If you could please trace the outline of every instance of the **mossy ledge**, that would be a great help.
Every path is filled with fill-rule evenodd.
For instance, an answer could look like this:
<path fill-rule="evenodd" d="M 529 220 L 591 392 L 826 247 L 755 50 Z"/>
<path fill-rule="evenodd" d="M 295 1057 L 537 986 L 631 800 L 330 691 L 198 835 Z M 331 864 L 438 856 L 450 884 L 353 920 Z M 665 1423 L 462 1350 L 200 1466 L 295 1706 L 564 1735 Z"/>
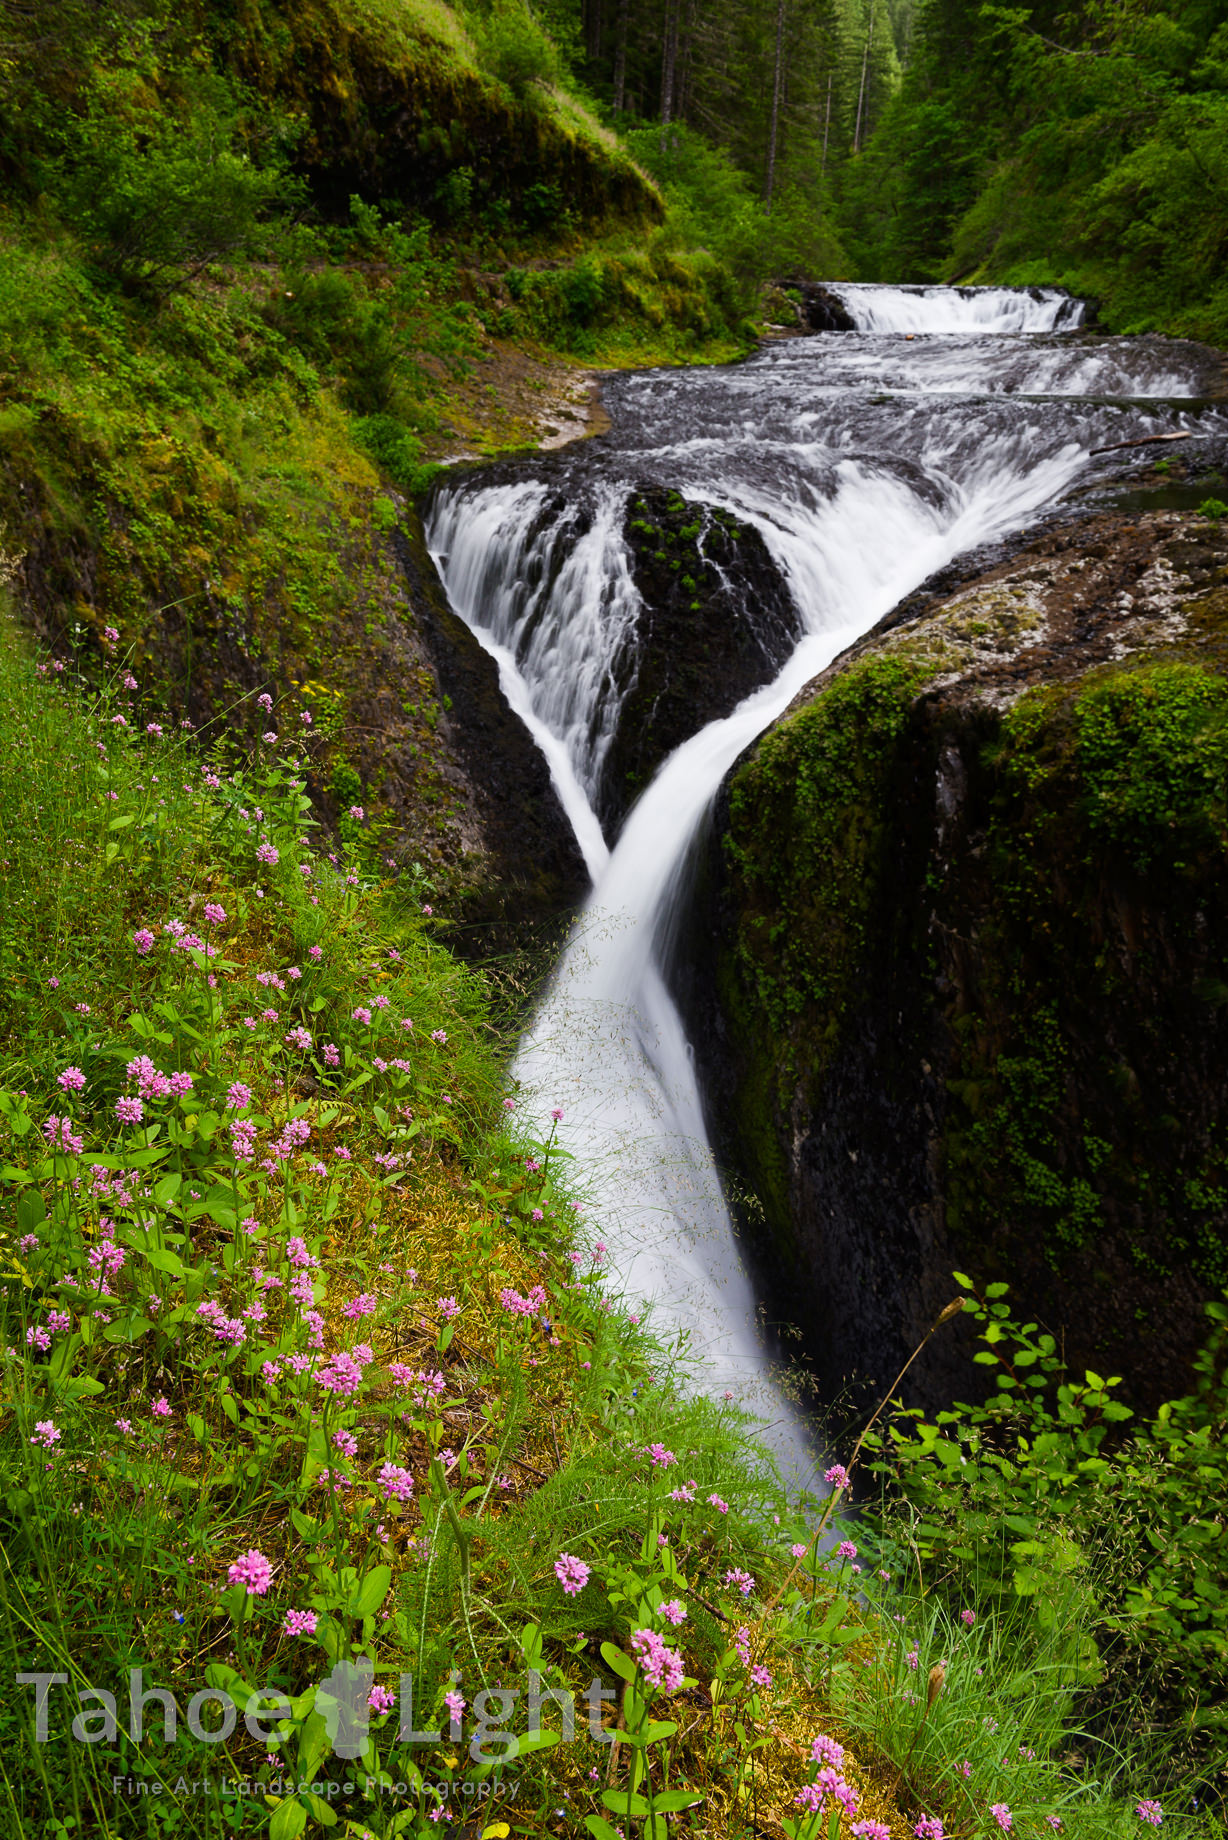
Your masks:
<path fill-rule="evenodd" d="M 702 1050 L 719 1144 L 754 1192 L 747 1229 L 786 1317 L 802 1326 L 829 1398 L 847 1381 L 887 1384 L 948 1298 L 953 1266 L 986 1281 L 1008 1278 L 1022 1308 L 1060 1336 L 1073 1364 L 1124 1374 L 1136 1403 L 1150 1407 L 1184 1388 L 1203 1333 L 1202 1305 L 1228 1282 L 1228 1105 L 1222 1076 L 1228 1042 L 1228 530 L 1208 518 L 1157 510 L 1132 519 L 1106 512 L 1050 533 L 920 617 L 870 636 L 814 682 L 729 776 L 699 875 L 682 990 Z M 949 1400 L 965 1352 L 939 1337 L 912 1370 L 913 1396 L 927 1404 Z"/>

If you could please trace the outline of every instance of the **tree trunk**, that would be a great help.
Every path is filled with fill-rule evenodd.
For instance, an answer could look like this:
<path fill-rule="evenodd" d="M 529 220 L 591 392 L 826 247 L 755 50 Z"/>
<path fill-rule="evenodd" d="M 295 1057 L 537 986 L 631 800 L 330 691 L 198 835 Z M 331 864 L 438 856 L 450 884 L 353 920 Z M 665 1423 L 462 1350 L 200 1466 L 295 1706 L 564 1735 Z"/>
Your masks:
<path fill-rule="evenodd" d="M 690 97 L 693 57 L 693 46 L 697 0 L 680 0 L 684 11 L 681 23 L 673 116 L 680 121 L 686 119 Z"/>
<path fill-rule="evenodd" d="M 863 109 L 863 102 L 866 106 L 868 128 L 868 110 L 867 79 L 873 35 L 874 15 L 874 0 L 870 0 L 868 30 L 861 74 L 853 147 L 855 153 L 860 150 Z"/>
<path fill-rule="evenodd" d="M 832 98 L 833 72 L 829 70 L 827 89 L 826 107 L 821 165 L 821 178 L 825 175 L 826 161 L 827 161 Z"/>
<path fill-rule="evenodd" d="M 584 22 L 587 58 L 591 61 L 596 61 L 601 53 L 604 0 L 584 0 Z"/>
<path fill-rule="evenodd" d="M 765 205 L 770 209 L 774 185 L 781 99 L 783 84 L 783 46 L 785 15 L 785 0 L 777 0 L 775 39 L 774 73 L 765 184 Z"/>
<path fill-rule="evenodd" d="M 629 0 L 619 0 L 617 19 L 613 90 L 613 109 L 616 116 L 624 112 L 625 98 L 626 59 L 628 30 Z"/>
<path fill-rule="evenodd" d="M 678 0 L 666 0 L 662 65 L 660 109 L 660 119 L 663 126 L 668 125 L 673 116 L 674 95 L 676 75 L 678 32 Z"/>

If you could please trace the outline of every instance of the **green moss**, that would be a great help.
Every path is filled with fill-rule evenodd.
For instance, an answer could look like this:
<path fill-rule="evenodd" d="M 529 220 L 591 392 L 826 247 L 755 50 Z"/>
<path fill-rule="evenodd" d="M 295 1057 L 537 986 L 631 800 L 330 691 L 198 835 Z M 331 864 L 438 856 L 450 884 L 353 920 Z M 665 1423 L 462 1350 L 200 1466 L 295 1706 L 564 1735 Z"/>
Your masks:
<path fill-rule="evenodd" d="M 841 675 L 817 698 L 770 733 L 731 784 L 728 848 L 736 880 L 740 920 L 736 947 L 737 969 L 767 1030 L 791 1048 L 790 1063 L 805 1062 L 807 1081 L 818 1078 L 830 1055 L 866 953 L 867 928 L 885 852 L 891 848 L 891 812 L 884 797 L 894 764 L 894 750 L 919 689 L 935 674 L 936 666 L 901 651 L 864 660 Z"/>
<path fill-rule="evenodd" d="M 968 1251 L 993 1243 L 1042 1244 L 1050 1264 L 1062 1269 L 1072 1254 L 1112 1241 L 1117 1256 L 1159 1276 L 1186 1264 L 1209 1286 L 1228 1279 L 1220 1203 L 1228 1162 L 1213 1103 L 1199 1106 L 1202 1116 L 1174 1117 L 1174 1099 L 1188 1070 L 1174 1066 L 1174 1043 L 1200 1043 L 1210 1008 L 1221 999 L 1228 945 L 1216 898 L 1228 835 L 1228 679 L 1199 665 L 1163 660 L 1096 671 L 1072 684 L 1029 691 L 1008 713 L 985 759 L 990 799 L 988 904 L 977 916 L 978 975 L 952 1028 L 956 1046 L 944 1143 L 947 1225 Z M 1203 963 L 1191 993 L 1182 965 Z"/>

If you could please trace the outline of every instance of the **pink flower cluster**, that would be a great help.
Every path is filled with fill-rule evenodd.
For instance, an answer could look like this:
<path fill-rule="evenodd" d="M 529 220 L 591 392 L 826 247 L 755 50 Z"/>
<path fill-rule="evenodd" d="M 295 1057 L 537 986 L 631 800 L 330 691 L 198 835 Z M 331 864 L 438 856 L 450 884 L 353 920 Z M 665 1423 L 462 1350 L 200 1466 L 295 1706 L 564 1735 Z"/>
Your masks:
<path fill-rule="evenodd" d="M 672 1467 L 677 1461 L 676 1455 L 659 1442 L 649 1446 L 647 1451 L 652 1469 Z"/>
<path fill-rule="evenodd" d="M 859 1793 L 835 1767 L 824 1767 L 819 1770 L 814 1781 L 804 1787 L 795 1798 L 795 1805 L 804 1806 L 809 1812 L 818 1812 L 823 1806 L 828 1796 L 833 1796 L 849 1814 L 855 1813 L 860 1801 Z"/>
<path fill-rule="evenodd" d="M 192 1089 L 194 1083 L 192 1075 L 186 1072 L 177 1072 L 169 1076 L 160 1072 L 148 1056 L 142 1054 L 128 1063 L 126 1069 L 127 1078 L 136 1083 L 140 1098 L 158 1100 L 170 1097 L 179 1097 Z"/>
<path fill-rule="evenodd" d="M 62 1150 L 71 1155 L 80 1155 L 83 1148 L 84 1140 L 82 1136 L 73 1134 L 72 1119 L 66 1115 L 62 1117 L 51 1113 L 43 1125 L 43 1134 L 51 1150 Z"/>
<path fill-rule="evenodd" d="M 545 1309 L 547 1298 L 544 1288 L 539 1284 L 530 1291 L 527 1296 L 522 1296 L 510 1287 L 502 1288 L 500 1295 L 500 1302 L 503 1309 L 511 1314 L 528 1317 L 535 1315 Z"/>
<path fill-rule="evenodd" d="M 362 1382 L 362 1369 L 352 1354 L 342 1351 L 334 1354 L 328 1362 L 318 1370 L 315 1376 L 318 1385 L 339 1397 L 351 1396 L 360 1389 Z"/>
<path fill-rule="evenodd" d="M 651 1684 L 667 1693 L 677 1692 L 685 1675 L 682 1660 L 678 1652 L 670 1649 L 659 1635 L 650 1629 L 639 1629 L 632 1634 L 630 1645 L 640 1664 L 645 1677 Z"/>
<path fill-rule="evenodd" d="M 233 1346 L 240 1346 L 246 1339 L 246 1330 L 242 1320 L 229 1318 L 217 1303 L 212 1300 L 206 1300 L 199 1305 L 196 1313 L 198 1317 L 210 1326 L 216 1339 Z"/>
<path fill-rule="evenodd" d="M 377 1479 L 386 1501 L 395 1499 L 403 1503 L 409 1500 L 413 1492 L 414 1484 L 411 1473 L 405 1468 L 385 1461 L 378 1474 Z"/>
<path fill-rule="evenodd" d="M 554 1566 L 555 1573 L 566 1595 L 576 1595 L 587 1585 L 590 1575 L 590 1568 L 585 1562 L 576 1557 L 565 1552 L 561 1552 Z"/>
<path fill-rule="evenodd" d="M 231 1584 L 244 1584 L 249 1594 L 262 1596 L 267 1593 L 272 1577 L 272 1568 L 266 1557 L 257 1549 L 250 1549 L 247 1553 L 231 1564 L 228 1571 L 228 1579 Z"/>

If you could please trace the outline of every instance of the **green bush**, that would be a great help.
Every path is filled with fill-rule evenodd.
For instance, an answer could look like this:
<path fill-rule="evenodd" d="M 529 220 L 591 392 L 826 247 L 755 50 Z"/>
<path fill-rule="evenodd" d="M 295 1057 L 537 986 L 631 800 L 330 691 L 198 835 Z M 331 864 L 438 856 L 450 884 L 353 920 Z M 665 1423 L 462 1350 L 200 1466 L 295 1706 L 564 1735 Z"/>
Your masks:
<path fill-rule="evenodd" d="M 479 48 L 485 67 L 520 100 L 530 100 L 535 90 L 550 88 L 563 78 L 562 62 L 555 44 L 523 0 L 494 0 L 489 15 L 476 26 Z"/>
<path fill-rule="evenodd" d="M 130 104 L 117 85 L 100 81 L 87 113 L 68 135 L 56 169 L 55 194 L 63 212 L 85 237 L 98 264 L 127 284 L 165 295 L 213 262 L 255 249 L 266 221 L 289 208 L 301 189 L 285 170 L 283 147 L 268 140 L 254 153 L 238 99 L 223 78 L 201 79 L 182 112 L 142 110 Z"/>
<path fill-rule="evenodd" d="M 951 1614 L 973 1604 L 1001 1615 L 1028 1611 L 1016 1664 L 1022 1671 L 1062 1633 L 1053 1624 L 1062 1604 L 1071 1615 L 1072 1642 L 1063 1665 L 1091 1732 L 1130 1751 L 1131 1767 L 1164 1773 L 1166 1792 L 1197 1779 L 1222 1800 L 1223 1784 L 1213 1787 L 1228 1721 L 1220 1688 L 1228 1655 L 1228 1590 L 1223 1563 L 1228 1476 L 1228 1307 L 1209 1304 L 1210 1340 L 1196 1363 L 1195 1391 L 1162 1407 L 1153 1422 L 1126 1429 L 1132 1412 L 1116 1398 L 1117 1377 L 1068 1372 L 1053 1336 L 1011 1319 L 1005 1284 L 990 1284 L 981 1298 L 964 1275 L 956 1273 L 982 1344 L 973 1359 L 994 1374 L 994 1392 L 981 1406 L 958 1403 L 932 1417 L 898 1407 L 883 1439 L 870 1435 L 889 1493 L 871 1518 L 888 1549 L 906 1548 Z"/>

